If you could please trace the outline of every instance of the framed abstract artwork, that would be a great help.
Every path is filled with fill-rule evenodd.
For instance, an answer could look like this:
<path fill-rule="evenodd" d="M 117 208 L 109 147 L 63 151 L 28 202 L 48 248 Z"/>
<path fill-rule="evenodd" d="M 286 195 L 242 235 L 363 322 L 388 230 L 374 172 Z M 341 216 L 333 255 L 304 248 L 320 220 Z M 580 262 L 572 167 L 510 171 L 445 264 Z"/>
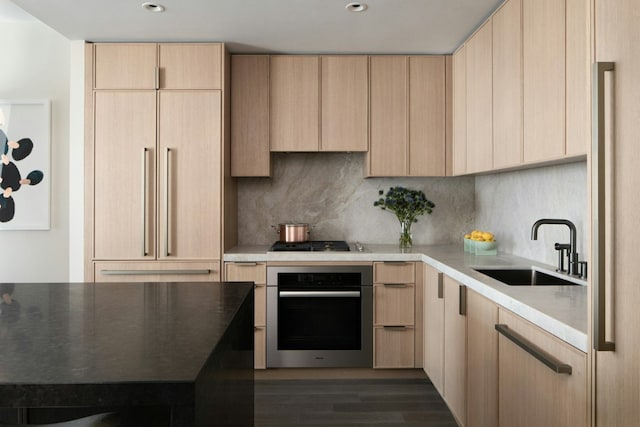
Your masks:
<path fill-rule="evenodd" d="M 51 121 L 49 100 L 0 100 L 0 230 L 46 230 L 50 228 L 50 149 Z"/>

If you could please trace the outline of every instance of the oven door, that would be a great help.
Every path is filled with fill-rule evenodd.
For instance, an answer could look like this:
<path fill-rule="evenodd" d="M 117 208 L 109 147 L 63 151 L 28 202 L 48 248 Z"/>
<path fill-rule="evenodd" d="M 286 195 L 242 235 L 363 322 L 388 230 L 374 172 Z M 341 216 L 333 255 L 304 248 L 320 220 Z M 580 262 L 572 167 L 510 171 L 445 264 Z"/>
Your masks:
<path fill-rule="evenodd" d="M 372 367 L 372 301 L 371 266 L 345 266 L 335 267 L 323 266 L 319 267 L 272 267 L 268 268 L 267 305 L 267 367 Z"/>

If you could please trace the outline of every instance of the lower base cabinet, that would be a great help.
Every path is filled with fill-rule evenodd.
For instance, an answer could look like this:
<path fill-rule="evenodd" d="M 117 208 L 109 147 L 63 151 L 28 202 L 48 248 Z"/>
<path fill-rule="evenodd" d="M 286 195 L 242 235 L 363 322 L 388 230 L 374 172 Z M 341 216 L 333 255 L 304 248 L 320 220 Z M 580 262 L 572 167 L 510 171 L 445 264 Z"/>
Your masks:
<path fill-rule="evenodd" d="M 175 262 L 155 261 L 129 262 L 131 261 L 97 261 L 93 263 L 94 271 L 94 282 L 189 282 L 218 281 L 221 279 L 220 270 L 220 263 L 216 261 L 212 262 L 199 262 L 179 261 Z"/>
<path fill-rule="evenodd" d="M 254 302 L 255 306 L 254 319 L 254 369 L 266 369 L 266 263 L 262 262 L 227 262 L 225 265 L 225 281 L 231 281 L 254 282 Z"/>
<path fill-rule="evenodd" d="M 471 290 L 467 290 L 467 423 L 467 427 L 498 427 L 498 333 L 494 326 L 498 321 L 498 305 Z"/>
<path fill-rule="evenodd" d="M 374 327 L 374 368 L 414 368 L 414 336 L 415 330 L 413 326 L 384 326 L 380 327 Z"/>
<path fill-rule="evenodd" d="M 543 426 L 566 427 L 587 427 L 589 418 L 588 413 L 587 355 L 523 319 L 501 308 L 499 312 L 499 368 L 499 427 L 536 427 Z"/>

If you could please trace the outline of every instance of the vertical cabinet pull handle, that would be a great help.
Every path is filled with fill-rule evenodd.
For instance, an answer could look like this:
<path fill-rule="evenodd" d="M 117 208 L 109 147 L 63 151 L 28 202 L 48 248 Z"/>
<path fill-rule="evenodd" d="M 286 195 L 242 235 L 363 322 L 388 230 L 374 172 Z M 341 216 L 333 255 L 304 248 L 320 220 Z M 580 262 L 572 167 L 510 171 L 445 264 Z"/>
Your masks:
<path fill-rule="evenodd" d="M 148 173 L 147 168 L 147 156 L 148 150 L 145 146 L 142 153 L 142 169 L 141 192 L 141 196 L 142 208 L 141 212 L 142 240 L 142 251 L 143 257 L 149 254 L 148 248 L 147 229 L 147 215 L 148 217 L 147 208 L 147 177 Z"/>
<path fill-rule="evenodd" d="M 165 214 L 165 256 L 170 256 L 172 247 L 171 242 L 170 217 L 170 188 L 169 188 L 171 180 L 170 177 L 170 157 L 171 149 L 167 146 L 165 153 L 165 196 L 164 200 L 165 204 L 164 206 Z"/>
<path fill-rule="evenodd" d="M 438 276 L 437 283 L 437 295 L 438 299 L 443 299 L 444 297 L 444 292 L 443 288 L 444 284 L 443 285 L 444 276 L 442 272 L 439 272 L 437 278 Z"/>
<path fill-rule="evenodd" d="M 593 234 L 592 241 L 592 254 L 593 260 L 591 270 L 594 329 L 593 346 L 595 351 L 615 351 L 615 343 L 606 340 L 606 242 L 613 237 L 607 235 L 607 228 L 611 233 L 612 218 L 609 217 L 607 210 L 605 167 L 610 152 L 607 148 L 605 132 L 605 73 L 614 71 L 614 62 L 598 62 L 593 64 L 592 75 L 592 118 L 592 175 L 591 190 L 592 210 L 591 214 Z"/>
<path fill-rule="evenodd" d="M 459 285 L 459 315 L 464 316 L 466 316 L 467 310 L 467 287 L 463 285 Z"/>
<path fill-rule="evenodd" d="M 160 67 L 156 67 L 155 70 L 155 77 L 154 75 L 155 81 L 155 89 L 159 89 L 160 87 Z"/>

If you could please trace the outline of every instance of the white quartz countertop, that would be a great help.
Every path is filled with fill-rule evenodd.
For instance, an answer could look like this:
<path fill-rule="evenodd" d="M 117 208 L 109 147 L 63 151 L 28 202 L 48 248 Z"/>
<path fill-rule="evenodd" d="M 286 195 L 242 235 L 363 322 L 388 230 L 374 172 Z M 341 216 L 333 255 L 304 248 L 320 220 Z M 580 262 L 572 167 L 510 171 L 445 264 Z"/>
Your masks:
<path fill-rule="evenodd" d="M 352 246 L 350 252 L 268 252 L 269 246 L 239 246 L 225 253 L 224 262 L 307 262 L 322 261 L 345 262 L 362 261 L 366 262 L 381 261 L 421 261 L 426 263 L 503 307 L 517 314 L 582 351 L 588 352 L 588 327 L 587 286 L 510 286 L 475 271 L 473 267 L 505 268 L 529 267 L 534 266 L 552 270 L 556 267 L 511 255 L 505 254 L 478 256 L 464 253 L 462 245 L 422 246 L 414 246 L 410 252 L 403 252 L 395 245 L 374 245 L 364 244 L 364 251 L 360 252 Z"/>

